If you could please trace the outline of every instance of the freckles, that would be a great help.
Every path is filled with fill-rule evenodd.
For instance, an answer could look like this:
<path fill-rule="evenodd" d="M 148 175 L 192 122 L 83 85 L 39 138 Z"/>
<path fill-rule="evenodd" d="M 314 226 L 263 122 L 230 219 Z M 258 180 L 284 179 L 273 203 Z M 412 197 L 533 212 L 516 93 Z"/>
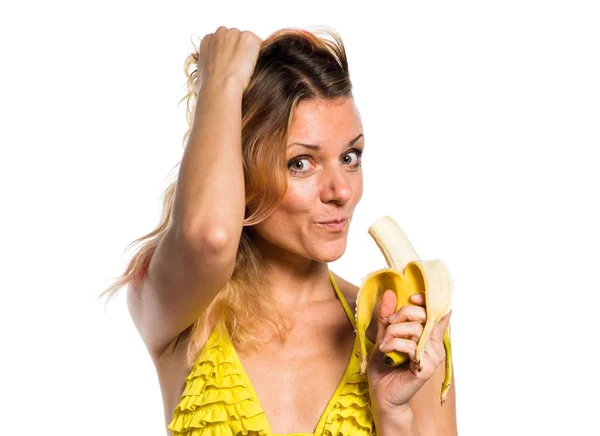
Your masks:
<path fill-rule="evenodd" d="M 360 199 L 362 197 L 363 191 L 363 185 L 361 184 L 359 188 L 357 190 L 357 199 Z"/>
<path fill-rule="evenodd" d="M 357 202 L 362 198 L 363 190 L 363 185 L 362 178 L 360 182 L 354 186 L 354 191 L 355 201 Z"/>
<path fill-rule="evenodd" d="M 288 185 L 288 190 L 281 205 L 285 202 L 285 208 L 291 211 L 305 210 L 312 208 L 313 201 L 316 191 L 313 183 L 305 181 Z"/>

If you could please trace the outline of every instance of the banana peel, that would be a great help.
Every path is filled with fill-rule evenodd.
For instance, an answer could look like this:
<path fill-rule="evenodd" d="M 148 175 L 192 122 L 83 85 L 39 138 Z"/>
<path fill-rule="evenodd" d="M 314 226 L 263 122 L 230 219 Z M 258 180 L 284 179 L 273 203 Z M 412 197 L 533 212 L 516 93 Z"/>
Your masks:
<path fill-rule="evenodd" d="M 365 337 L 367 328 L 371 320 L 375 306 L 380 300 L 385 290 L 390 289 L 396 293 L 397 301 L 396 311 L 410 303 L 409 298 L 414 293 L 425 292 L 427 318 L 417 346 L 415 363 L 421 368 L 427 343 L 434 327 L 451 309 L 452 297 L 452 282 L 449 272 L 441 260 L 420 260 L 410 241 L 397 223 L 390 216 L 384 216 L 375 222 L 369 229 L 369 233 L 384 256 L 388 267 L 372 272 L 363 279 L 358 295 L 355 315 L 359 345 L 360 370 L 363 375 L 366 373 L 368 356 Z M 452 370 L 452 358 L 449 325 L 444 334 L 443 342 L 446 354 L 445 363 L 445 376 L 441 390 L 441 401 L 443 405 L 451 384 Z M 388 366 L 395 367 L 403 364 L 409 360 L 408 354 L 395 351 L 385 353 L 385 361 Z"/>

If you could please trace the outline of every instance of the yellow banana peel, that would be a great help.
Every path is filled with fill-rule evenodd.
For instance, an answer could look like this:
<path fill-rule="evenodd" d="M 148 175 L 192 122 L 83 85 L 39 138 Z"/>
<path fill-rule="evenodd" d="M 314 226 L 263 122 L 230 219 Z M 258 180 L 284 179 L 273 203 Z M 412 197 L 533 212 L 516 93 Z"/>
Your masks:
<path fill-rule="evenodd" d="M 426 301 L 426 322 L 418 342 L 415 361 L 421 369 L 427 343 L 434 327 L 451 309 L 452 291 L 452 282 L 449 272 L 441 260 L 420 260 L 412 245 L 398 224 L 390 216 L 384 216 L 375 222 L 369 229 L 369 233 L 376 243 L 386 260 L 388 267 L 370 273 L 363 280 L 357 297 L 356 314 L 357 331 L 359 342 L 359 355 L 361 362 L 361 373 L 365 375 L 368 358 L 365 337 L 367 328 L 371 320 L 375 306 L 380 300 L 385 290 L 390 289 L 396 293 L 397 299 L 396 311 L 410 303 L 408 298 L 414 293 L 424 292 Z M 443 404 L 451 384 L 452 370 L 452 358 L 449 325 L 443 340 L 446 355 L 445 362 L 445 376 L 441 390 L 441 403 Z M 408 354 L 393 351 L 385 354 L 385 363 L 392 367 L 396 367 L 408 361 Z"/>

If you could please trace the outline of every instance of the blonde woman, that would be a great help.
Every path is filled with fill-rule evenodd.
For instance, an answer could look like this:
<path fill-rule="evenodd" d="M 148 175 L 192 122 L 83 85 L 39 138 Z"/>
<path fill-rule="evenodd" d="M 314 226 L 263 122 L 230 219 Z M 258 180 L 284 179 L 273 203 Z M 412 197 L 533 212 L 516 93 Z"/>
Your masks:
<path fill-rule="evenodd" d="M 413 357 L 425 318 L 423 295 L 412 296 L 413 305 L 402 308 L 394 318 L 395 294 L 387 290 L 375 311 L 368 333 L 370 355 L 367 374 L 360 374 L 353 314 L 358 287 L 329 271 L 328 263 L 340 258 L 345 251 L 348 230 L 363 190 L 361 158 L 366 142 L 358 109 L 354 103 L 345 48 L 337 32 L 326 29 L 321 34 L 297 29 L 282 29 L 263 41 L 251 32 L 222 26 L 202 39 L 200 47 L 186 59 L 188 119 L 190 127 L 183 139 L 187 142 L 178 177 L 165 193 L 163 216 L 158 229 L 133 242 L 143 242 L 120 280 L 103 293 L 111 296 L 126 284 L 128 309 L 158 371 L 168 435 L 298 435 L 456 435 L 454 386 L 450 390 L 445 405 L 439 405 L 439 391 L 444 374 L 442 336 L 450 315 L 441 320 L 430 340 L 422 372 L 413 364 L 390 369 L 383 361 L 383 353 L 396 349 Z"/>

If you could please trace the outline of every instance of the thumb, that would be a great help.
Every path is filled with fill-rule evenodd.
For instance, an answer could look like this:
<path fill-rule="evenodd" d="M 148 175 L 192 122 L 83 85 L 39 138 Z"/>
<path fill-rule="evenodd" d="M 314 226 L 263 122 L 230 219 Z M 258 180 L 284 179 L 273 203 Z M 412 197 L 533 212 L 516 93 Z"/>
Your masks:
<path fill-rule="evenodd" d="M 380 306 L 376 341 L 377 345 L 379 345 L 385 333 L 386 328 L 390 324 L 389 321 L 390 316 L 396 312 L 397 299 L 396 294 L 393 290 L 388 289 L 383 293 Z"/>
<path fill-rule="evenodd" d="M 439 340 L 439 341 L 443 340 L 444 335 L 447 328 L 449 324 L 449 320 L 452 313 L 451 309 L 445 316 L 440 319 L 432 331 L 431 338 L 435 341 Z"/>

